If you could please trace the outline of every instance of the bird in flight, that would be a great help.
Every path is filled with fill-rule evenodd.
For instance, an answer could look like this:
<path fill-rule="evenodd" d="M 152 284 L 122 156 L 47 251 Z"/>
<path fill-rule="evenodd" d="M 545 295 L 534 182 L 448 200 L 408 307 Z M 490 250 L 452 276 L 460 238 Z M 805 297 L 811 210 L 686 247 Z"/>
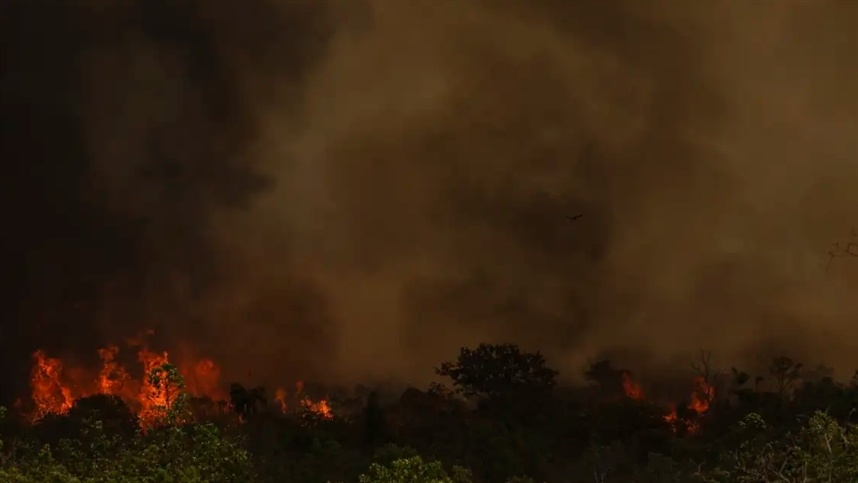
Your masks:
<path fill-rule="evenodd" d="M 571 221 L 574 221 L 582 217 L 584 215 L 581 213 L 571 216 L 567 215 L 566 218 Z"/>

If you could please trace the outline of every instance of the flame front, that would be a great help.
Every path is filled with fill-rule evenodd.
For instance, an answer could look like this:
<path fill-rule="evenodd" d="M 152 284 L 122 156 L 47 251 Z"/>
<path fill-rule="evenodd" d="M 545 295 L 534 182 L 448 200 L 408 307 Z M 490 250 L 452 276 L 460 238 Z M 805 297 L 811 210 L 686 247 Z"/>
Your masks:
<path fill-rule="evenodd" d="M 102 394 L 110 394 L 117 395 L 122 394 L 131 378 L 124 368 L 117 363 L 115 359 L 119 351 L 118 346 L 110 346 L 99 350 L 99 355 L 102 362 L 102 368 L 100 372 L 98 381 L 99 389 Z"/>
<path fill-rule="evenodd" d="M 299 402 L 301 407 L 305 413 L 310 414 L 322 419 L 331 419 L 333 416 L 328 401 L 324 399 L 314 402 L 304 393 L 304 383 L 301 381 L 296 381 L 296 396 L 299 398 Z"/>
<path fill-rule="evenodd" d="M 34 364 L 31 373 L 31 398 L 34 406 L 28 417 L 35 422 L 50 414 L 63 415 L 71 409 L 76 399 L 97 394 L 117 396 L 136 411 L 143 429 L 152 427 L 166 414 L 181 390 L 195 397 L 226 402 L 229 398 L 222 384 L 220 366 L 211 359 L 187 357 L 182 358 L 176 366 L 184 381 L 184 388 L 180 388 L 167 375 L 157 373 L 166 364 L 171 363 L 168 353 L 149 350 L 139 339 L 129 340 L 129 345 L 138 347 L 137 360 L 142 367 L 142 377 L 136 380 L 117 360 L 120 351 L 118 346 L 111 345 L 97 351 L 101 362 L 101 369 L 95 372 L 76 367 L 66 368 L 60 359 L 48 357 L 42 350 L 36 351 L 33 355 Z M 303 393 L 303 383 L 299 381 L 296 385 L 295 401 L 301 403 L 295 406 L 325 419 L 333 418 L 327 399 L 313 401 Z M 275 394 L 275 402 L 285 415 L 289 407 L 287 392 L 283 389 L 278 389 Z M 155 370 L 159 377 L 150 378 Z"/>
<path fill-rule="evenodd" d="M 143 366 L 143 376 L 142 387 L 138 399 L 140 407 L 139 416 L 141 423 L 144 427 L 150 426 L 163 417 L 173 401 L 171 395 L 178 394 L 178 388 L 173 387 L 168 379 L 154 380 L 150 377 L 154 370 L 169 363 L 168 352 L 156 353 L 144 348 L 138 352 L 138 359 Z"/>
<path fill-rule="evenodd" d="M 715 394 L 714 388 L 701 377 L 697 377 L 695 380 L 695 389 L 692 393 L 689 408 L 699 414 L 703 414 L 709 410 L 711 402 L 714 400 Z"/>
<path fill-rule="evenodd" d="M 332 419 L 333 415 L 332 410 L 327 399 L 321 399 L 315 402 L 304 393 L 304 383 L 298 380 L 295 385 L 295 398 L 302 412 L 320 419 Z M 282 413 L 286 414 L 290 407 L 288 394 L 285 388 L 278 388 L 275 392 L 275 400 L 278 404 Z"/>
<path fill-rule="evenodd" d="M 205 358 L 180 364 L 180 371 L 184 379 L 187 392 L 196 397 L 204 397 L 208 396 L 214 400 L 222 400 L 226 399 L 226 395 L 221 386 L 221 371 L 220 366 L 210 359 Z"/>
<path fill-rule="evenodd" d="M 687 407 L 697 415 L 701 415 L 709 411 L 711 404 L 715 397 L 715 388 L 702 377 L 695 377 L 695 387 L 691 395 L 690 401 Z M 675 406 L 670 408 L 669 413 L 664 416 L 664 420 L 672 425 L 675 432 L 677 424 L 683 424 L 688 433 L 696 433 L 700 428 L 698 421 L 684 420 L 679 420 Z"/>
<path fill-rule="evenodd" d="M 152 351 L 135 340 L 131 342 L 141 347 L 136 354 L 143 371 L 143 377 L 135 380 L 117 360 L 120 348 L 112 345 L 98 350 L 102 368 L 90 378 L 87 371 L 76 368 L 66 369 L 60 359 L 48 357 L 41 349 L 33 354 L 34 364 L 31 373 L 32 401 L 35 407 L 30 414 L 31 420 L 36 421 L 50 414 L 65 414 L 71 409 L 76 399 L 95 394 L 118 396 L 137 412 L 142 427 L 147 428 L 157 423 L 178 396 L 180 388 L 166 377 L 149 378 L 150 374 L 170 362 L 169 353 Z M 184 391 L 196 397 L 207 397 L 214 401 L 226 401 L 227 397 L 221 382 L 221 369 L 213 360 L 204 358 L 185 358 L 176 366 L 185 381 Z M 281 413 L 287 414 L 291 407 L 319 419 L 334 418 L 328 399 L 313 400 L 305 394 L 303 381 L 295 383 L 295 393 L 291 401 L 286 390 L 278 387 L 273 399 Z M 696 377 L 687 408 L 699 415 L 706 413 L 715 397 L 715 390 L 703 377 Z M 634 400 L 644 400 L 644 391 L 628 372 L 622 372 L 622 385 L 625 397 Z M 674 406 L 662 417 L 675 428 L 681 423 L 691 434 L 699 429 L 698 422 L 679 418 Z"/>
<path fill-rule="evenodd" d="M 36 408 L 33 415 L 33 419 L 39 419 L 49 414 L 62 414 L 69 410 L 72 406 L 74 399 L 71 388 L 62 384 L 61 379 L 63 368 L 62 362 L 55 358 L 49 358 L 40 350 L 34 354 L 34 366 L 31 372 L 32 398 Z"/>
<path fill-rule="evenodd" d="M 301 400 L 301 405 L 304 410 L 317 416 L 323 419 L 332 419 L 333 415 L 328 401 L 325 398 L 315 402 L 305 396 Z"/>

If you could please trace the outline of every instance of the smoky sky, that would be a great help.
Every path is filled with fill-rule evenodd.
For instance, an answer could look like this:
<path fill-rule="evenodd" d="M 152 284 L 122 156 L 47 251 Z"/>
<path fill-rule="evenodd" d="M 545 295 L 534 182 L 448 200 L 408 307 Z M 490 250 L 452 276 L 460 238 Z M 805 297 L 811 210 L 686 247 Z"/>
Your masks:
<path fill-rule="evenodd" d="M 668 367 L 706 347 L 724 361 L 752 362 L 777 350 L 836 365 L 845 372 L 858 364 L 858 264 L 844 257 L 825 270 L 827 247 L 858 227 L 858 8 L 854 2 L 414 1 L 249 2 L 134 1 L 122 2 L 5 2 L 2 8 L 2 205 L 3 309 L 0 356 L 12 382 L 23 380 L 35 347 L 81 361 L 94 357 L 96 347 L 154 328 L 159 346 L 190 348 L 221 361 L 227 376 L 274 383 L 287 378 L 426 381 L 435 365 L 465 344 L 508 341 L 545 352 L 562 373 L 575 374 L 591 358 L 608 353 L 629 363 Z"/>

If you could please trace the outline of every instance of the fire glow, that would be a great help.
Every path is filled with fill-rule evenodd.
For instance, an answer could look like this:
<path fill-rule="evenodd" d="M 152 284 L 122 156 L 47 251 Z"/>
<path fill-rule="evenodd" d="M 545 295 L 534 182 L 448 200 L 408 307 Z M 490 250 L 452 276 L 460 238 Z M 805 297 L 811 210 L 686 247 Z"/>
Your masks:
<path fill-rule="evenodd" d="M 690 401 L 687 408 L 695 414 L 700 415 L 707 413 L 715 396 L 715 392 L 714 387 L 703 378 L 698 376 L 694 380 L 694 388 L 690 396 Z M 699 428 L 699 424 L 695 421 L 679 419 L 676 408 L 672 405 L 662 419 L 667 422 L 676 430 L 677 425 L 682 424 L 688 433 L 695 433 Z M 623 389 L 626 397 L 632 400 L 645 400 L 644 395 L 641 385 L 632 379 L 628 371 L 622 374 Z"/>
<path fill-rule="evenodd" d="M 167 352 L 152 351 L 144 345 L 132 341 L 128 344 L 135 348 L 142 375 L 136 379 L 117 359 L 121 349 L 113 345 L 98 350 L 101 366 L 96 372 L 73 366 L 67 368 L 61 359 L 50 357 L 41 349 L 34 353 L 30 382 L 33 407 L 29 414 L 30 420 L 36 422 L 49 415 L 64 415 L 71 409 L 77 399 L 100 394 L 118 397 L 135 411 L 143 428 L 156 424 L 181 391 L 197 398 L 208 398 L 212 401 L 229 401 L 229 396 L 223 389 L 220 366 L 211 359 L 203 358 L 186 358 L 174 363 L 184 380 L 184 387 L 180 388 L 166 379 L 150 378 L 150 374 L 167 364 L 172 363 Z M 298 382 L 296 392 L 302 411 L 315 413 L 320 419 L 332 419 L 331 410 L 327 400 L 313 401 L 303 393 L 303 384 Z M 287 394 L 284 388 L 278 388 L 275 393 L 275 401 L 280 412 L 287 414 Z"/>

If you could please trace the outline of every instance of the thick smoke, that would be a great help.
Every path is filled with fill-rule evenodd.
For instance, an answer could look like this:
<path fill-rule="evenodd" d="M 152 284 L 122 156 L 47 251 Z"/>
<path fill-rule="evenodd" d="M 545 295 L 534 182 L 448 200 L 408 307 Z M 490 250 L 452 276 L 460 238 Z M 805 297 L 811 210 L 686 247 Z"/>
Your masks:
<path fill-rule="evenodd" d="M 511 341 L 547 352 L 561 371 L 574 375 L 589 358 L 605 354 L 655 366 L 684 362 L 699 348 L 710 348 L 722 361 L 752 361 L 779 350 L 848 370 L 858 364 L 858 266 L 843 258 L 824 271 L 828 246 L 858 225 L 858 31 L 858 5 L 853 2 L 532 2 L 474 1 L 444 2 L 256 2 L 222 2 L 43 3 L 15 2 L 3 7 L 3 45 L 9 65 L 3 79 L 3 282 L 2 362 L 26 368 L 27 352 L 37 346 L 83 355 L 106 341 L 152 327 L 167 346 L 189 345 L 222 361 L 229 376 L 272 382 L 293 376 L 345 381 L 388 377 L 419 382 L 431 377 L 431 367 L 461 346 L 484 341 Z"/>

